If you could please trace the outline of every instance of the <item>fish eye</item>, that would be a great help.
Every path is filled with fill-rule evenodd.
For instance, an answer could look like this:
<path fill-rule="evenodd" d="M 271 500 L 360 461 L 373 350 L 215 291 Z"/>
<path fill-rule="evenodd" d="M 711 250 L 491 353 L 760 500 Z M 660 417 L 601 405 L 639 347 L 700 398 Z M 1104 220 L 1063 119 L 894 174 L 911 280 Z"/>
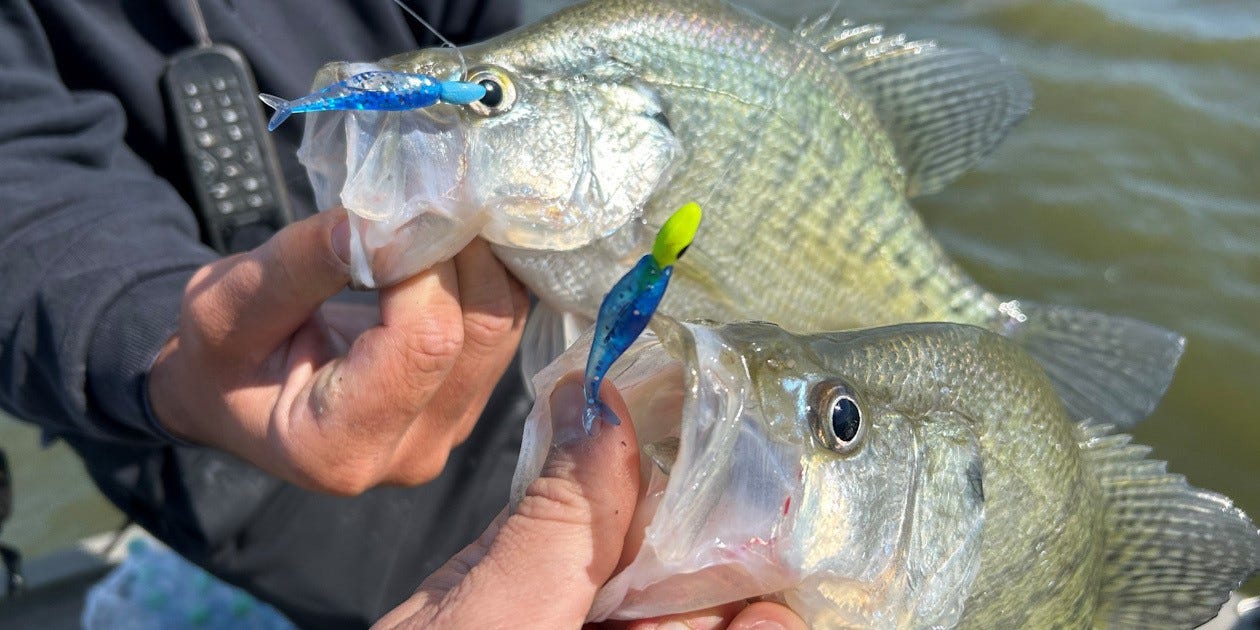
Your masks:
<path fill-rule="evenodd" d="M 482 116 L 492 116 L 501 114 L 510 110 L 516 101 L 517 93 L 513 83 L 505 71 L 496 67 L 488 66 L 471 70 L 466 81 L 478 84 L 486 89 L 486 94 L 478 101 L 469 104 L 470 109 Z"/>
<path fill-rule="evenodd" d="M 857 450 L 863 441 L 866 431 L 866 423 L 863 418 L 861 406 L 856 397 L 846 384 L 837 380 L 830 380 L 817 384 L 810 393 L 810 420 L 815 437 L 828 449 L 839 454 L 848 454 Z"/>

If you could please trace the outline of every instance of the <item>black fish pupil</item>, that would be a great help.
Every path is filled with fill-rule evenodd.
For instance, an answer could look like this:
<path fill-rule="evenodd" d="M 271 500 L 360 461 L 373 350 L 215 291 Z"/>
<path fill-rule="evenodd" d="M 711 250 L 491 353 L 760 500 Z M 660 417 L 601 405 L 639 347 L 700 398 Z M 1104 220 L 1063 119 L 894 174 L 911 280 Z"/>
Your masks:
<path fill-rule="evenodd" d="M 840 398 L 834 403 L 831 414 L 832 426 L 835 435 L 841 442 L 848 442 L 853 440 L 859 430 L 861 420 L 859 411 L 855 403 L 850 398 Z"/>
<path fill-rule="evenodd" d="M 503 100 L 503 91 L 501 86 L 497 82 L 487 79 L 480 82 L 479 84 L 486 89 L 486 94 L 481 98 L 479 102 L 487 107 L 493 108 L 499 106 Z"/>

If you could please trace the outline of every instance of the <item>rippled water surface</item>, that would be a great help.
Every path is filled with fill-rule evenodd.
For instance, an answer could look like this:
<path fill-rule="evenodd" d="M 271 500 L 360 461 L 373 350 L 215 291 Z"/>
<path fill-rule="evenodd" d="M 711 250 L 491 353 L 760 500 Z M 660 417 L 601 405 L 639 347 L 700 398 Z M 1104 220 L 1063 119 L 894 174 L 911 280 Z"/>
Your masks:
<path fill-rule="evenodd" d="M 1044 2 L 867 0 L 843 3 L 841 13 L 865 21 L 880 21 L 911 36 L 982 49 L 1011 59 L 1030 79 L 1036 91 L 1034 111 L 980 169 L 917 205 L 947 249 L 986 287 L 1004 294 L 1133 316 L 1184 332 L 1190 344 L 1165 403 L 1135 433 L 1194 483 L 1227 494 L 1251 514 L 1260 518 L 1260 51 L 1260 1 L 1111 0 Z M 90 490 L 65 452 L 36 453 L 31 434 L 0 420 L 0 439 L 18 465 L 19 515 L 4 537 L 35 550 L 82 533 L 116 525 L 116 518 Z M 751 2 L 788 23 L 831 6 L 832 2 L 778 2 Z M 529 2 L 530 14 L 539 15 L 555 2 Z"/>

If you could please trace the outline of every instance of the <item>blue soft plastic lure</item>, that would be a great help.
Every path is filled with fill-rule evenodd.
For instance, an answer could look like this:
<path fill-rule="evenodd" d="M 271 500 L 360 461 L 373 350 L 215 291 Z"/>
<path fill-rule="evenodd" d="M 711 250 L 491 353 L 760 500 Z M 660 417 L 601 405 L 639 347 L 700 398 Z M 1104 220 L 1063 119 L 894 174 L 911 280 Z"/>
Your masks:
<path fill-rule="evenodd" d="M 429 75 L 384 71 L 368 71 L 353 76 L 306 96 L 290 101 L 268 94 L 260 94 L 259 99 L 275 110 L 267 129 L 272 132 L 292 114 L 318 111 L 353 110 L 403 111 L 431 106 L 439 102 L 464 105 L 483 99 L 487 90 L 483 85 L 461 81 L 441 81 Z"/>
<path fill-rule="evenodd" d="M 583 384 L 586 404 L 582 425 L 589 434 L 592 430 L 595 420 L 602 415 L 610 423 L 619 425 L 619 420 L 599 399 L 599 389 L 604 377 L 613 364 L 633 343 L 646 327 L 663 297 L 672 274 L 673 265 L 685 251 L 694 238 L 702 216 L 700 206 L 689 202 L 673 214 L 662 227 L 655 241 L 652 253 L 641 258 L 635 266 L 616 283 L 601 303 L 595 326 L 594 337 L 586 366 Z"/>

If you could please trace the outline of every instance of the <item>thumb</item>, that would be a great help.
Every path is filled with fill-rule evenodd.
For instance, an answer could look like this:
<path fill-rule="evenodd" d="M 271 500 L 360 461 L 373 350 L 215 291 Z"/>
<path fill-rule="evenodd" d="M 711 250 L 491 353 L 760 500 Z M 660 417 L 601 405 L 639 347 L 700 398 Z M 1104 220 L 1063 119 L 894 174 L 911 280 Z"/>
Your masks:
<path fill-rule="evenodd" d="M 639 481 L 639 459 L 632 422 L 626 421 L 618 425 L 601 424 L 594 437 L 582 436 L 553 446 L 540 477 L 531 484 L 515 512 L 501 522 L 492 541 L 483 540 L 465 551 L 482 558 L 457 558 L 451 562 L 468 567 L 466 576 L 437 602 L 430 588 L 423 599 L 442 610 L 433 612 L 453 625 L 472 624 L 481 627 L 521 627 L 522 621 L 539 628 L 577 627 L 582 624 L 599 588 L 609 579 L 617 564 L 637 500 Z M 566 426 L 580 428 L 585 399 L 576 373 L 563 380 L 550 397 L 556 434 L 564 435 Z M 619 418 L 628 419 L 630 414 L 621 396 L 606 382 L 600 396 Z"/>
<path fill-rule="evenodd" d="M 225 259 L 203 269 L 190 283 L 189 296 L 195 309 L 199 303 L 215 314 L 217 330 L 208 331 L 211 341 L 221 340 L 223 348 L 247 349 L 252 352 L 260 348 L 271 348 L 297 330 L 322 303 L 345 287 L 349 280 L 349 229 L 345 211 L 336 208 L 290 224 L 252 251 Z"/>

